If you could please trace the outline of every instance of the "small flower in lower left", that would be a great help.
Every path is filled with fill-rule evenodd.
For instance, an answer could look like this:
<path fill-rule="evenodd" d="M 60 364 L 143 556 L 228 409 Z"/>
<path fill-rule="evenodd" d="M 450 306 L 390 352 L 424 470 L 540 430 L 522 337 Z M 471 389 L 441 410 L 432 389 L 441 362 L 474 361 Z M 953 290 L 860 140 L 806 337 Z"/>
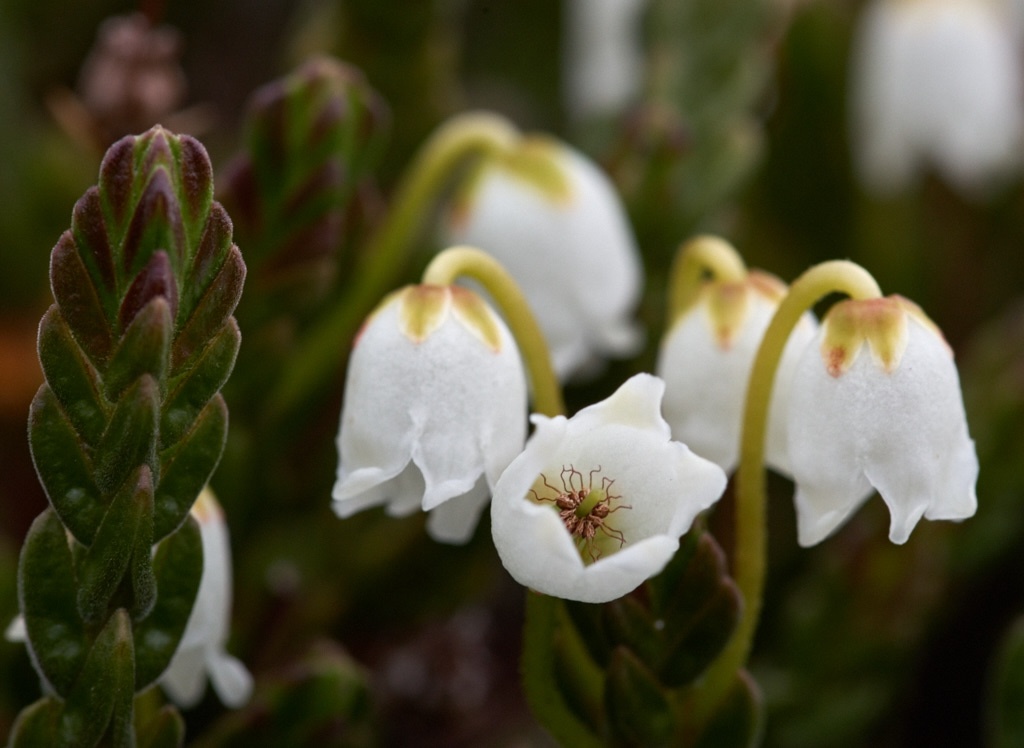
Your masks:
<path fill-rule="evenodd" d="M 159 681 L 171 700 L 183 708 L 194 706 L 202 698 L 207 674 L 218 696 L 225 705 L 232 708 L 243 706 L 250 698 L 253 686 L 252 676 L 241 662 L 226 652 L 225 646 L 229 635 L 232 588 L 232 566 L 229 535 L 223 512 L 209 487 L 203 489 L 190 512 L 199 525 L 203 552 L 203 570 L 196 598 L 177 650 Z M 5 630 L 5 639 L 14 642 L 24 642 L 27 638 L 24 620 L 19 614 Z"/>
<path fill-rule="evenodd" d="M 493 540 L 504 566 L 518 582 L 545 594 L 588 603 L 605 603 L 628 593 L 663 569 L 679 547 L 679 538 L 689 530 L 696 515 L 717 501 L 726 487 L 726 474 L 715 464 L 691 452 L 684 444 L 671 440 L 670 428 L 660 411 L 665 382 L 656 377 L 640 373 L 626 382 L 608 399 L 583 409 L 571 418 L 532 416 L 537 429 L 521 454 L 509 465 L 495 488 L 491 509 Z"/>
<path fill-rule="evenodd" d="M 225 647 L 229 634 L 232 591 L 232 566 L 229 535 L 223 512 L 212 491 L 207 486 L 200 494 L 191 511 L 200 528 L 204 560 L 199 590 L 179 646 L 159 683 L 175 703 L 186 708 L 197 704 L 203 695 L 207 675 L 221 701 L 228 707 L 237 708 L 249 701 L 253 686 L 252 676 L 239 660 L 227 653 Z"/>
<path fill-rule="evenodd" d="M 414 285 L 403 288 L 385 299 L 360 330 L 350 358 L 338 439 L 339 469 L 332 495 L 334 511 L 343 518 L 371 506 L 385 505 L 389 515 L 402 516 L 421 510 L 428 512 L 427 531 L 437 541 L 462 544 L 470 538 L 500 474 L 520 451 L 525 440 L 527 404 L 526 378 L 520 354 L 505 323 L 478 294 L 458 286 Z"/>

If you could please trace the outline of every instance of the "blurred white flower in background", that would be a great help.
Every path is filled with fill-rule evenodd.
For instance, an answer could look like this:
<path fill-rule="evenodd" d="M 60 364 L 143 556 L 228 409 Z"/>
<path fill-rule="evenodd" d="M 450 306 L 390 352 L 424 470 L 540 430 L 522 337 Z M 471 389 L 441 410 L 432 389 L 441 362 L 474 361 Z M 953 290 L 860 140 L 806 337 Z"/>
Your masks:
<path fill-rule="evenodd" d="M 863 183 L 879 193 L 892 193 L 907 187 L 928 165 L 966 196 L 978 196 L 1018 167 L 1024 129 L 1024 105 L 1020 41 L 1009 0 L 874 0 L 862 13 L 855 35 L 851 71 L 851 124 L 855 163 Z"/>
<path fill-rule="evenodd" d="M 551 349 L 553 367 L 561 380 L 593 368 L 603 357 L 633 355 L 642 342 L 642 332 L 631 317 L 640 297 L 643 280 L 640 253 L 623 205 L 609 178 L 589 159 L 565 143 L 546 136 L 527 136 L 505 151 L 485 157 L 460 188 L 443 223 L 444 243 L 477 246 L 502 264 L 522 289 Z"/>
<path fill-rule="evenodd" d="M 644 64 L 640 22 L 648 0 L 568 0 L 565 4 L 565 36 L 563 62 L 565 86 L 564 96 L 568 112 L 573 119 L 617 114 L 639 93 Z"/>

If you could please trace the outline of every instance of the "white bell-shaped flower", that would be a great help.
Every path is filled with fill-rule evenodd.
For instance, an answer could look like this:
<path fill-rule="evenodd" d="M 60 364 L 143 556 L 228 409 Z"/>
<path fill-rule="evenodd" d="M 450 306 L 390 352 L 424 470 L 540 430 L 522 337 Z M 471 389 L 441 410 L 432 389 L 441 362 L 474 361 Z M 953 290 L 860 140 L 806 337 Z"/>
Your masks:
<path fill-rule="evenodd" d="M 340 463 L 332 494 L 334 511 L 343 518 L 369 507 L 385 504 L 390 515 L 401 516 L 420 510 L 431 512 L 427 528 L 432 537 L 443 542 L 462 543 L 470 538 L 498 476 L 523 447 L 526 429 L 527 397 L 525 374 L 519 352 L 504 321 L 475 293 L 463 288 L 422 285 L 407 287 L 389 296 L 368 319 L 359 335 L 350 358 L 338 440 Z"/>
<path fill-rule="evenodd" d="M 959 380 L 952 353 L 938 329 L 917 306 L 899 296 L 838 303 L 830 310 L 814 343 L 806 348 L 793 376 L 788 430 L 800 545 L 809 546 L 818 543 L 837 528 L 877 489 L 891 512 L 890 539 L 902 545 L 921 518 L 959 520 L 972 516 L 976 510 L 977 455 L 968 433 Z"/>
<path fill-rule="evenodd" d="M 885 193 L 903 188 L 929 163 L 957 188 L 974 195 L 1018 165 L 1024 127 L 1024 93 L 1017 33 L 1012 22 L 1010 4 L 999 0 L 874 0 L 864 11 L 855 37 L 851 87 L 852 140 L 859 173 L 868 186 Z"/>
<path fill-rule="evenodd" d="M 730 473 L 737 464 L 742 420 L 747 387 L 755 356 L 772 317 L 786 291 L 786 286 L 774 276 L 754 271 L 741 281 L 713 281 L 705 283 L 691 305 L 680 314 L 662 341 L 656 372 L 666 383 L 664 414 L 672 429 L 673 437 L 685 443 L 696 453 L 711 460 Z M 766 441 L 766 462 L 776 470 L 788 475 L 786 427 L 791 376 L 800 355 L 818 328 L 812 315 L 806 313 L 792 332 L 784 350 L 773 389 Z"/>
<path fill-rule="evenodd" d="M 252 676 L 240 661 L 226 652 L 226 645 L 230 631 L 232 588 L 232 565 L 229 534 L 222 509 L 208 488 L 204 488 L 190 512 L 200 527 L 203 551 L 203 569 L 197 596 L 177 650 L 159 682 L 171 699 L 180 706 L 189 707 L 198 703 L 203 696 L 207 675 L 221 701 L 228 707 L 237 708 L 249 701 L 253 686 Z"/>
<path fill-rule="evenodd" d="M 498 260 L 521 286 L 550 347 L 555 370 L 561 379 L 593 366 L 601 357 L 633 354 L 642 341 L 642 333 L 630 317 L 640 298 L 643 270 L 636 242 L 620 199 L 607 176 L 585 156 L 565 144 L 544 136 L 524 137 L 508 150 L 485 158 L 464 183 L 441 227 L 446 243 L 477 246 Z"/>
<path fill-rule="evenodd" d="M 523 451 L 505 471 L 496 485 L 491 510 L 493 540 L 504 566 L 518 582 L 546 594 L 591 603 L 606 602 L 626 594 L 663 569 L 678 548 L 679 538 L 689 529 L 696 515 L 714 503 L 724 491 L 727 479 L 721 469 L 671 439 L 670 430 L 659 411 L 665 384 L 655 376 L 640 374 L 627 381 L 608 399 L 579 411 L 573 418 L 532 416 L 536 429 Z"/>

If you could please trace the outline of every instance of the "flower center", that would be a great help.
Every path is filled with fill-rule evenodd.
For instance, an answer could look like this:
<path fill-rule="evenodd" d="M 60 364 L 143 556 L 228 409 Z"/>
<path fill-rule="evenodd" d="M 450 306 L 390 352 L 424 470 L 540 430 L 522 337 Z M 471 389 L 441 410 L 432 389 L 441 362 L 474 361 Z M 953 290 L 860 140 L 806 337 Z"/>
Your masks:
<path fill-rule="evenodd" d="M 611 506 L 611 502 L 621 500 L 622 496 L 611 493 L 615 479 L 600 475 L 599 485 L 594 485 L 602 466 L 589 471 L 586 482 L 582 472 L 571 465 L 562 469 L 559 475 L 561 487 L 554 486 L 543 472 L 530 490 L 535 503 L 552 503 L 569 533 L 573 538 L 584 561 L 594 562 L 602 556 L 610 542 L 617 541 L 620 549 L 627 541 L 621 530 L 611 526 L 608 517 L 621 509 L 632 509 L 630 505 Z"/>

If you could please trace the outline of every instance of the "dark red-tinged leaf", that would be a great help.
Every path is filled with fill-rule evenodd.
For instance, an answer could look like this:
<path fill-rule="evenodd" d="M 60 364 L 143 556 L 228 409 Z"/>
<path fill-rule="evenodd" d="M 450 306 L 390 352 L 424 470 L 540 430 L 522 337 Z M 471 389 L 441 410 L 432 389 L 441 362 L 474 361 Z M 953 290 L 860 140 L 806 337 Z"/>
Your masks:
<path fill-rule="evenodd" d="M 177 442 L 191 427 L 199 413 L 226 382 L 233 368 L 240 344 L 240 334 L 234 318 L 230 318 L 221 330 L 198 356 L 193 359 L 191 367 L 183 374 L 171 380 L 165 402 L 160 432 L 162 446 L 167 447 Z"/>
<path fill-rule="evenodd" d="M 18 572 L 19 607 L 23 615 L 28 636 L 28 645 L 40 674 L 56 694 L 67 697 L 86 658 L 89 643 L 77 610 L 75 573 L 67 536 L 55 513 L 48 508 L 33 522 L 22 549 Z"/>
<path fill-rule="evenodd" d="M 610 640 L 616 645 L 625 646 L 649 667 L 656 670 L 661 664 L 664 654 L 662 633 L 665 627 L 656 625 L 655 617 L 647 607 L 634 597 L 627 596 L 606 604 L 605 609 L 606 626 Z"/>
<path fill-rule="evenodd" d="M 666 685 L 677 687 L 689 684 L 701 674 L 726 644 L 739 619 L 741 604 L 740 594 L 733 581 L 727 576 L 724 554 L 709 533 L 694 529 L 682 542 L 679 552 L 663 573 L 649 583 L 653 612 L 664 633 L 660 664 L 654 668 Z"/>
<path fill-rule="evenodd" d="M 178 285 L 166 252 L 159 250 L 154 252 L 147 265 L 134 279 L 126 292 L 119 311 L 119 323 L 122 330 L 126 329 L 142 308 L 156 297 L 163 297 L 169 305 L 171 319 L 176 318 L 178 305 Z"/>
<path fill-rule="evenodd" d="M 180 748 L 184 745 L 185 727 L 184 720 L 179 712 L 172 705 L 165 705 L 148 721 L 139 728 L 137 739 L 137 748 Z"/>
<path fill-rule="evenodd" d="M 56 745 L 57 735 L 57 724 L 61 711 L 61 702 L 54 697 L 44 697 L 25 708 L 19 713 L 11 729 L 8 739 L 8 748 L 36 748 L 40 746 L 51 746 Z"/>
<path fill-rule="evenodd" d="M 695 743 L 693 748 L 753 748 L 759 744 L 763 725 L 763 699 L 757 685 L 746 671 L 740 671 L 735 682 Z"/>
<path fill-rule="evenodd" d="M 99 288 L 101 294 L 108 295 L 115 291 L 116 279 L 112 252 L 103 215 L 101 202 L 98 188 L 94 186 L 88 189 L 74 206 L 71 231 L 84 263 L 95 285 Z"/>
<path fill-rule="evenodd" d="M 158 593 L 155 604 L 148 616 L 136 624 L 134 634 L 136 656 L 135 667 L 135 689 L 141 691 L 156 681 L 167 667 L 177 647 L 189 618 L 198 589 L 203 569 L 203 553 L 200 529 L 195 520 L 190 517 L 179 529 L 159 545 L 153 564 Z"/>
<path fill-rule="evenodd" d="M 161 453 L 161 479 L 156 492 L 154 511 L 154 541 L 157 542 L 176 529 L 186 517 L 197 496 L 212 474 L 222 453 L 227 433 L 228 412 L 222 397 L 218 394 L 203 409 L 190 430 L 177 444 Z"/>
<path fill-rule="evenodd" d="M 211 208 L 214 190 L 212 165 L 205 149 L 199 141 L 189 135 L 181 135 L 179 139 L 181 180 L 180 185 L 181 192 L 180 201 L 188 237 L 188 247 L 196 247 L 200 241 L 200 234 Z"/>
<path fill-rule="evenodd" d="M 163 250 L 167 252 L 172 266 L 179 272 L 185 260 L 186 248 L 186 238 L 171 174 L 165 166 L 152 171 L 136 206 L 120 249 L 119 264 L 126 278 L 134 278 L 149 262 L 154 251 Z"/>
<path fill-rule="evenodd" d="M 527 594 L 527 608 L 521 664 L 524 691 L 531 710 L 539 722 L 562 744 L 582 748 L 601 746 L 601 742 L 595 733 L 583 723 L 567 702 L 565 696 L 559 689 L 556 668 L 555 644 L 559 626 L 558 599 L 530 591 Z"/>
<path fill-rule="evenodd" d="M 213 203 L 205 227 L 182 288 L 180 315 L 184 321 L 191 316 L 204 291 L 220 271 L 232 248 L 232 221 L 219 203 Z"/>
<path fill-rule="evenodd" d="M 70 232 L 64 232 L 51 254 L 50 268 L 51 288 L 62 315 L 72 332 L 75 340 L 98 367 L 103 367 L 114 345 L 109 325 L 114 315 L 114 301 L 110 301 L 109 308 L 105 307 L 79 255 Z"/>
<path fill-rule="evenodd" d="M 173 314 L 168 300 L 162 296 L 157 296 L 149 301 L 134 318 L 119 342 L 111 358 L 104 380 L 104 394 L 109 401 L 117 401 L 126 388 L 144 375 L 149 375 L 157 383 L 165 380 L 169 366 L 170 346 L 173 333 Z"/>
<path fill-rule="evenodd" d="M 134 163 L 134 151 L 137 138 L 133 136 L 125 136 L 108 149 L 101 164 L 99 178 L 99 189 L 109 235 L 114 238 L 115 243 L 119 242 L 133 203 Z"/>
<path fill-rule="evenodd" d="M 29 443 L 35 468 L 49 500 L 62 521 L 82 544 L 90 544 L 105 510 L 100 491 L 95 482 L 91 460 L 87 456 L 80 440 L 49 386 L 44 384 L 37 393 L 30 407 L 29 424 Z"/>
<path fill-rule="evenodd" d="M 726 579 L 711 598 L 691 616 L 685 618 L 675 617 L 671 624 L 666 624 L 666 651 L 658 672 L 666 685 L 677 687 L 691 683 L 706 669 L 725 646 L 739 621 L 741 608 L 740 593 L 731 580 Z"/>
<path fill-rule="evenodd" d="M 233 246 L 216 277 L 207 287 L 188 320 L 184 322 L 175 341 L 172 354 L 172 367 L 176 370 L 186 363 L 192 355 L 201 350 L 209 339 L 218 332 L 232 314 L 240 298 L 247 270 L 237 247 Z"/>
<path fill-rule="evenodd" d="M 78 562 L 79 586 L 77 598 L 79 614 L 87 623 L 97 623 L 103 619 L 114 596 L 118 591 L 131 566 L 134 617 L 141 617 L 152 607 L 155 591 L 150 557 L 152 541 L 153 486 L 152 475 L 147 465 L 141 465 L 130 480 L 126 482 L 113 498 L 91 545 Z"/>
<path fill-rule="evenodd" d="M 674 745 L 675 720 L 667 694 L 652 672 L 632 653 L 624 647 L 618 647 L 613 654 L 607 673 L 604 701 L 608 724 L 613 737 L 613 744 L 649 748 Z"/>
<path fill-rule="evenodd" d="M 144 374 L 132 383 L 122 394 L 111 417 L 110 423 L 96 450 L 94 462 L 94 470 L 96 483 L 104 495 L 112 495 L 142 463 L 150 466 L 155 475 L 159 475 L 156 457 L 157 435 L 160 402 L 157 382 L 149 374 Z"/>
<path fill-rule="evenodd" d="M 108 406 L 100 393 L 101 385 L 97 371 L 75 342 L 57 306 L 53 305 L 43 316 L 39 328 L 38 347 L 39 357 L 46 380 L 74 429 L 89 446 L 95 445 L 106 427 Z"/>
<path fill-rule="evenodd" d="M 132 715 L 134 692 L 134 657 L 131 627 L 128 613 L 122 609 L 117 609 L 97 636 L 88 654 L 81 672 L 66 700 L 58 726 L 58 745 L 95 746 L 107 734 L 110 744 L 118 748 L 132 744 Z"/>

